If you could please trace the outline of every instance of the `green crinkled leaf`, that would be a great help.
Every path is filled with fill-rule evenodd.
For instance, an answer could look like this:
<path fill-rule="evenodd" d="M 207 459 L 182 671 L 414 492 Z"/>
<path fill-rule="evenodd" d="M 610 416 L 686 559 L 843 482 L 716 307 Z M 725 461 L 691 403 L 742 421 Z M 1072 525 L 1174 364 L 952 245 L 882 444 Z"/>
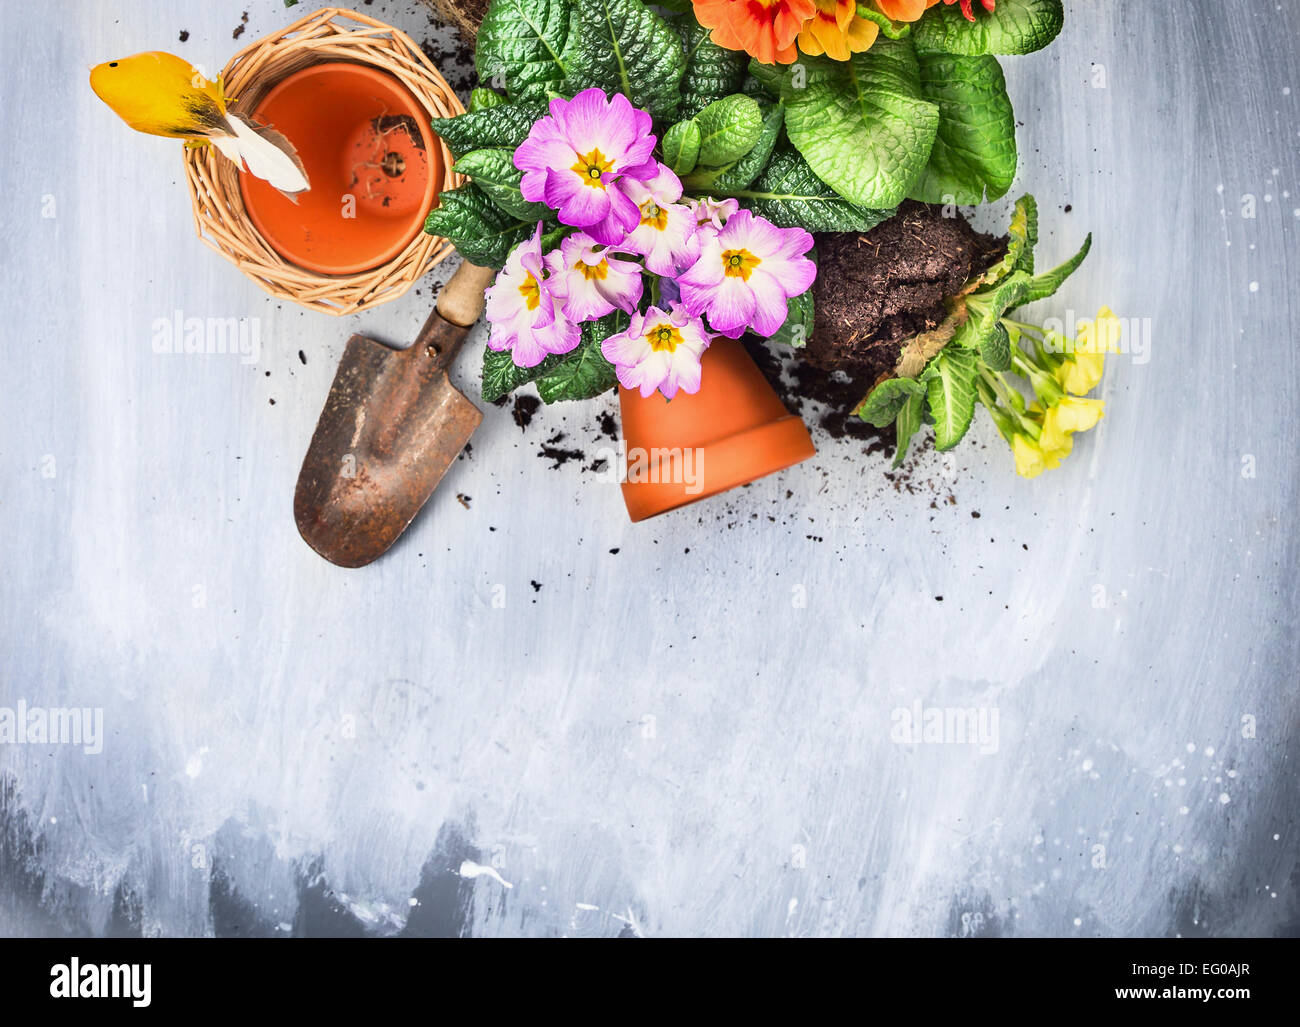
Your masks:
<path fill-rule="evenodd" d="M 430 234 L 446 237 L 453 243 L 463 258 L 472 263 L 485 267 L 501 268 L 514 246 L 523 241 L 534 231 L 536 224 L 513 217 L 494 204 L 482 190 L 472 183 L 441 194 L 439 206 L 428 215 L 424 230 Z"/>
<path fill-rule="evenodd" d="M 474 112 L 489 109 L 505 104 L 507 99 L 491 89 L 479 87 L 471 89 L 469 111 Z"/>
<path fill-rule="evenodd" d="M 977 395 L 975 381 L 979 371 L 975 353 L 949 346 L 941 351 L 925 370 L 927 407 L 934 424 L 936 449 L 943 451 L 953 448 L 967 432 L 972 421 Z"/>
<path fill-rule="evenodd" d="M 782 79 L 782 97 L 786 106 L 785 124 L 788 137 L 820 179 L 849 201 L 864 207 L 892 208 L 906 198 L 925 167 L 939 124 L 939 107 L 922 96 L 918 62 L 910 41 L 880 38 L 869 50 L 843 62 L 804 56 Z"/>
<path fill-rule="evenodd" d="M 864 208 L 853 204 L 838 195 L 815 175 L 800 155 L 791 151 L 782 151 L 775 154 L 761 175 L 748 188 L 732 190 L 726 194 L 738 198 L 744 206 L 781 227 L 802 227 L 811 232 L 866 231 L 893 215 L 893 211 Z"/>
<path fill-rule="evenodd" d="M 858 417 L 878 428 L 883 428 L 895 422 L 904 405 L 911 396 L 924 396 L 927 388 L 915 378 L 897 377 L 887 379 L 876 386 L 855 411 Z"/>
<path fill-rule="evenodd" d="M 939 119 L 937 134 L 926 167 L 911 191 L 911 198 L 930 203 L 973 205 L 1000 198 L 1010 187 L 1016 174 L 1017 156 L 1014 115 L 1001 68 L 995 56 L 964 57 L 945 54 L 921 54 L 919 60 L 923 96 L 938 105 Z"/>
<path fill-rule="evenodd" d="M 700 149 L 700 127 L 692 120 L 675 123 L 664 134 L 661 141 L 664 164 L 680 177 L 688 174 L 696 167 Z"/>
<path fill-rule="evenodd" d="M 1022 270 L 1032 275 L 1034 271 L 1034 248 L 1037 244 L 1038 230 L 1038 215 L 1036 201 L 1032 195 L 1026 194 L 1016 201 L 1008 233 L 1008 248 L 1004 258 L 981 275 L 981 284 L 995 284 L 1017 270 Z"/>
<path fill-rule="evenodd" d="M 486 402 L 492 403 L 553 369 L 563 358 L 557 355 L 549 356 L 536 366 L 529 368 L 518 367 L 513 361 L 510 351 L 496 351 L 485 348 L 483 356 L 481 394 Z"/>
<path fill-rule="evenodd" d="M 534 122 L 547 113 L 547 104 L 537 101 L 524 101 L 515 103 L 507 103 L 445 119 L 432 119 L 433 130 L 446 142 L 454 157 L 459 157 L 471 151 L 491 147 L 502 147 L 513 150 L 526 139 Z"/>
<path fill-rule="evenodd" d="M 985 339 L 981 340 L 980 351 L 980 358 L 986 367 L 995 372 L 1000 372 L 1009 369 L 1011 362 L 1011 341 L 1007 328 L 999 321 Z"/>
<path fill-rule="evenodd" d="M 1022 271 L 1016 271 L 996 285 L 966 297 L 966 303 L 970 316 L 958 331 L 953 341 L 955 346 L 968 350 L 983 351 L 1004 314 L 1022 302 L 1030 283 L 1030 277 Z"/>
<path fill-rule="evenodd" d="M 789 69 L 779 65 L 771 64 L 764 64 L 752 58 L 748 65 L 748 72 L 749 78 L 756 82 L 764 91 L 774 99 L 780 99 L 782 95 L 782 84 Z"/>
<path fill-rule="evenodd" d="M 685 67 L 685 58 L 677 32 L 639 0 L 572 0 L 573 22 L 563 56 L 570 89 L 575 92 L 590 87 L 624 93 L 634 106 L 647 110 L 655 119 L 672 116 L 680 102 L 679 87 Z"/>
<path fill-rule="evenodd" d="M 685 69 L 680 85 L 681 100 L 680 115 L 692 117 L 713 101 L 740 91 L 746 77 L 748 58 L 743 52 L 728 50 L 712 42 L 709 31 L 692 20 L 678 27 L 686 50 Z"/>
<path fill-rule="evenodd" d="M 903 463 L 912 437 L 921 426 L 926 408 L 926 394 L 921 390 L 907 396 L 898 411 L 895 423 L 896 427 L 896 451 L 892 466 L 897 467 Z"/>
<path fill-rule="evenodd" d="M 470 178 L 495 204 L 511 216 L 534 224 L 550 216 L 550 210 L 544 203 L 525 201 L 520 191 L 521 171 L 513 164 L 513 150 L 505 148 L 487 148 L 472 151 L 455 162 L 454 169 Z"/>
<path fill-rule="evenodd" d="M 1080 265 L 1086 257 L 1091 247 L 1092 237 L 1089 233 L 1079 251 L 1067 261 L 1052 270 L 1033 277 L 1029 282 L 1024 296 L 1016 305 L 1023 305 L 1047 298 L 1053 295 L 1065 281 Z"/>
<path fill-rule="evenodd" d="M 771 341 L 797 348 L 803 348 L 811 338 L 814 326 L 814 303 L 812 289 L 790 298 L 787 302 L 787 318 L 781 327 L 770 337 Z"/>
<path fill-rule="evenodd" d="M 590 399 L 610 389 L 618 382 L 614 367 L 601 353 L 601 343 L 610 336 L 626 329 L 631 320 L 623 311 L 615 311 L 608 316 L 582 324 L 582 340 L 577 347 L 535 380 L 539 396 L 548 404 L 560 401 Z"/>
<path fill-rule="evenodd" d="M 567 0 L 492 0 L 478 32 L 474 64 L 480 80 L 495 89 L 504 89 L 512 99 L 543 98 L 551 91 L 563 91 L 565 87 L 566 69 L 563 57 L 570 33 L 570 5 Z"/>
<path fill-rule="evenodd" d="M 767 165 L 780 136 L 784 117 L 784 107 L 781 103 L 771 104 L 760 100 L 760 108 L 764 108 L 763 125 L 758 138 L 749 152 L 738 160 L 717 168 L 698 168 L 682 182 L 687 190 L 721 195 L 748 188 Z"/>
<path fill-rule="evenodd" d="M 977 5 L 974 22 L 967 21 L 957 6 L 938 5 L 930 9 L 913 27 L 911 37 L 918 51 L 941 52 L 971 56 L 990 54 L 1012 55 L 1029 53 L 1045 47 L 1060 33 L 1064 20 L 1062 0 L 997 0 L 996 10 L 989 13 Z"/>
<path fill-rule="evenodd" d="M 694 119 L 700 130 L 701 135 L 698 162 L 705 167 L 722 167 L 738 160 L 751 151 L 763 131 L 763 113 L 758 103 L 753 97 L 743 94 L 734 94 L 710 103 Z"/>

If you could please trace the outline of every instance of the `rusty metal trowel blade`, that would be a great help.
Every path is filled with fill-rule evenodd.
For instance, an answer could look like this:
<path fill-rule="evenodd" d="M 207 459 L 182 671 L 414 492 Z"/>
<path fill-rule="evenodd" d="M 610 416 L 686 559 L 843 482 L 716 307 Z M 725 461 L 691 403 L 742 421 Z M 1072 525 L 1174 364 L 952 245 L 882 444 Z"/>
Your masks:
<path fill-rule="evenodd" d="M 482 414 L 448 379 L 446 365 L 467 330 L 433 315 L 417 343 L 405 350 L 396 350 L 358 334 L 350 338 L 302 466 L 294 498 L 295 519 L 301 536 L 322 557 L 342 567 L 361 567 L 384 553 L 415 517 L 482 420 Z"/>

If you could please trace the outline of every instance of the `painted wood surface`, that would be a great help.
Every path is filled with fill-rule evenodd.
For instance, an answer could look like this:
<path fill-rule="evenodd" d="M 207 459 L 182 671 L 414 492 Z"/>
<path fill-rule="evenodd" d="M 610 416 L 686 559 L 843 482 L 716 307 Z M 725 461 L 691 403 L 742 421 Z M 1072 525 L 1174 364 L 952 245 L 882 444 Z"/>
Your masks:
<path fill-rule="evenodd" d="M 608 402 L 541 410 L 525 430 L 496 407 L 406 538 L 379 564 L 352 572 L 328 566 L 299 541 L 290 511 L 296 473 L 347 335 L 358 330 L 396 344 L 414 336 L 440 275 L 386 308 L 341 321 L 271 300 L 194 238 L 177 143 L 130 134 L 87 88 L 90 64 L 147 49 L 171 49 L 214 72 L 238 46 L 317 5 L 268 0 L 50 2 L 0 7 L 1 224 L 5 246 L 0 520 L 0 704 L 102 708 L 103 752 L 68 746 L 0 745 L 0 932 L 322 933 L 890 935 L 1270 933 L 1297 932 L 1297 505 L 1300 141 L 1297 3 L 1070 3 L 1066 32 L 1048 52 L 1006 61 L 1023 151 L 1017 190 L 1035 192 L 1043 211 L 1042 260 L 1064 258 L 1093 230 L 1094 254 L 1045 313 L 1089 316 L 1104 302 L 1143 327 L 1145 352 L 1112 359 L 1103 388 L 1107 417 L 1060 470 L 1026 483 L 986 421 L 948 461 L 928 451 L 893 478 L 882 455 L 819 433 L 816 459 L 737 492 L 637 526 L 628 523 L 618 489 L 591 474 Z M 155 321 L 182 316 L 259 319 L 259 358 L 155 354 Z M 891 733 L 914 710 L 981 709 L 991 744 L 898 743 Z M 419 3 L 379 1 L 365 9 L 445 51 L 449 38 Z M 481 328 L 453 376 L 474 391 Z M 556 465 L 538 452 L 550 441 L 584 455 Z"/>

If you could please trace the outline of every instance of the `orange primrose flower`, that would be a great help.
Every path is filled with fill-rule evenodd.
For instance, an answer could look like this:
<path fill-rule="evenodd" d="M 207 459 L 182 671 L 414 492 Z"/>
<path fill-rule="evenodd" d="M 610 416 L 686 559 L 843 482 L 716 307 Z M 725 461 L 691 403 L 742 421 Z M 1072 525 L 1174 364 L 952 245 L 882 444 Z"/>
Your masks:
<path fill-rule="evenodd" d="M 876 40 L 880 28 L 872 21 L 856 16 L 857 0 L 815 0 L 816 12 L 804 25 L 798 37 L 798 49 L 804 53 L 813 56 L 825 55 L 835 60 L 846 61 L 852 54 L 867 51 Z"/>
<path fill-rule="evenodd" d="M 694 12 L 700 24 L 711 31 L 712 41 L 723 48 L 744 51 L 764 64 L 791 63 L 798 57 L 795 42 L 803 25 L 817 12 L 817 4 L 812 0 L 693 0 Z"/>
<path fill-rule="evenodd" d="M 943 0 L 944 4 L 951 5 L 954 3 L 960 3 L 962 14 L 969 21 L 974 22 L 975 18 L 972 7 L 972 0 Z M 982 5 L 989 13 L 995 12 L 996 0 L 981 0 Z M 935 5 L 939 0 L 928 0 L 927 7 Z"/>
<path fill-rule="evenodd" d="M 917 21 L 928 8 L 937 4 L 940 0 L 876 0 L 876 7 L 891 21 L 908 23 Z"/>

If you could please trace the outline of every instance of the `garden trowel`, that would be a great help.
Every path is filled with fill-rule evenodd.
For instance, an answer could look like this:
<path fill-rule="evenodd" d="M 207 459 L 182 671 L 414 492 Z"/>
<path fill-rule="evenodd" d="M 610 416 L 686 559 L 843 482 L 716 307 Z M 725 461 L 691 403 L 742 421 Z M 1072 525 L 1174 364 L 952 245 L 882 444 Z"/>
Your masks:
<path fill-rule="evenodd" d="M 303 539 L 323 558 L 343 567 L 363 567 L 384 553 L 412 521 L 482 420 L 482 414 L 449 380 L 447 371 L 470 327 L 484 311 L 484 292 L 495 272 L 463 262 L 442 290 L 435 306 L 412 346 L 400 351 L 358 334 L 349 339 L 300 472 L 294 499 L 294 517 Z"/>

